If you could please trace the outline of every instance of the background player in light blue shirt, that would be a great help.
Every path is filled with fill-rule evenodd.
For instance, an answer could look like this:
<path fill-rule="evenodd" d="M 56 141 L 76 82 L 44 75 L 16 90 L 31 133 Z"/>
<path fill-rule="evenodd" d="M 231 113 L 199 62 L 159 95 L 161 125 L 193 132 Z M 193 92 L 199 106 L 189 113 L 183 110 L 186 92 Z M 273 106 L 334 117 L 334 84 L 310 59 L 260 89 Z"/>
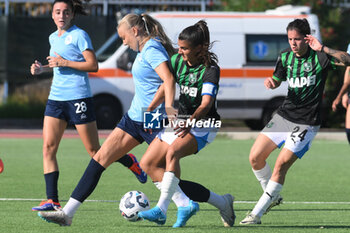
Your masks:
<path fill-rule="evenodd" d="M 33 211 L 39 211 L 54 210 L 54 207 L 60 207 L 57 186 L 59 174 L 58 166 L 56 155 L 59 144 L 67 124 L 74 124 L 81 138 L 86 149 L 91 157 L 98 151 L 100 147 L 91 91 L 87 72 L 96 72 L 98 69 L 98 63 L 88 34 L 83 30 L 72 24 L 72 20 L 76 14 L 86 14 L 82 6 L 82 1 L 62 0 L 55 0 L 53 6 L 52 17 L 57 27 L 57 31 L 51 34 L 49 38 L 50 46 L 50 56 L 47 57 L 48 65 L 43 65 L 36 60 L 31 67 L 31 73 L 34 75 L 52 71 L 54 75 L 45 111 L 43 130 L 43 161 L 47 200 L 45 200 L 38 206 L 32 208 Z M 134 155 L 130 154 L 123 156 L 119 161 L 133 172 L 142 183 L 147 182 L 147 176 L 140 168 Z"/>

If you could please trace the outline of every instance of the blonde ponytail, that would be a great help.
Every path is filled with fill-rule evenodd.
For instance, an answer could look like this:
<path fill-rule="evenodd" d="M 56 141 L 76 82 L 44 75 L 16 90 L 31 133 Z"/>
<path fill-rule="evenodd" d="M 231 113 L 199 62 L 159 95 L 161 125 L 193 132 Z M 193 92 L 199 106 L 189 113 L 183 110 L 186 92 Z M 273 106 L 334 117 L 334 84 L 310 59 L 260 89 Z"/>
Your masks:
<path fill-rule="evenodd" d="M 172 45 L 171 41 L 165 33 L 162 26 L 157 20 L 150 16 L 146 14 L 139 15 L 135 14 L 128 14 L 120 21 L 118 27 L 124 23 L 126 23 L 130 28 L 136 26 L 139 30 L 143 31 L 146 35 L 162 43 L 162 44 L 166 50 L 170 58 L 175 52 L 175 50 Z"/>

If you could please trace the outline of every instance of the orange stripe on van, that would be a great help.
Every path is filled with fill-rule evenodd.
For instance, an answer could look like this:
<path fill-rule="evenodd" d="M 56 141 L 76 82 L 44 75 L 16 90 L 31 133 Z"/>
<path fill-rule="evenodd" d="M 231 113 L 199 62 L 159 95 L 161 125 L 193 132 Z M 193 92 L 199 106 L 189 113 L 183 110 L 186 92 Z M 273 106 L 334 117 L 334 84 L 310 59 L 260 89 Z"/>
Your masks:
<path fill-rule="evenodd" d="M 89 73 L 89 77 L 100 78 L 116 78 L 114 77 L 123 78 L 130 78 L 132 77 L 131 73 L 129 73 L 121 69 L 116 69 L 118 68 L 112 69 L 114 68 L 110 68 L 108 69 L 99 69 L 99 71 L 94 73 Z"/>
<path fill-rule="evenodd" d="M 221 73 L 221 78 L 261 78 L 271 77 L 273 73 L 274 69 L 259 69 L 244 68 L 240 69 L 221 69 L 220 75 Z"/>
<path fill-rule="evenodd" d="M 256 14 L 214 14 L 180 14 L 154 14 L 153 17 L 158 18 L 307 18 L 308 15 L 304 14 L 296 15 L 266 15 L 260 14 L 262 15 Z"/>
<path fill-rule="evenodd" d="M 261 78 L 272 77 L 272 76 L 274 69 L 269 69 L 245 68 L 241 68 L 239 69 L 221 69 L 221 70 L 220 74 L 221 78 Z M 123 70 L 119 69 L 100 69 L 98 72 L 94 73 L 89 73 L 90 78 L 132 78 L 132 77 L 131 73 L 129 73 Z"/>

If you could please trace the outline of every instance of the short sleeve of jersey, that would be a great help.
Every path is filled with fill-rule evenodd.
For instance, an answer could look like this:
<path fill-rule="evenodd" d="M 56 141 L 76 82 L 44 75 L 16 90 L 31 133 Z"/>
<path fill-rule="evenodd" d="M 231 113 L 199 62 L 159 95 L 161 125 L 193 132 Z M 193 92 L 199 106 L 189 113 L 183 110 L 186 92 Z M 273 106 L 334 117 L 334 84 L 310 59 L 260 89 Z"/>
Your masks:
<path fill-rule="evenodd" d="M 52 32 L 54 33 L 50 34 L 49 38 L 49 42 L 50 46 L 51 47 L 54 41 L 55 35 L 56 32 Z"/>
<path fill-rule="evenodd" d="M 171 58 L 170 65 L 170 72 L 174 75 L 175 79 L 176 80 L 177 80 L 176 69 L 177 69 L 176 65 L 179 61 L 181 57 L 182 56 L 178 54 L 174 54 Z"/>
<path fill-rule="evenodd" d="M 335 60 L 335 58 L 323 52 L 317 52 L 318 59 L 320 64 L 322 68 L 327 68 L 336 69 Z"/>
<path fill-rule="evenodd" d="M 211 66 L 211 67 L 207 69 L 205 75 L 203 79 L 203 83 L 208 83 L 206 82 L 214 83 L 212 84 L 218 85 L 220 76 L 220 68 L 217 66 Z"/>
<path fill-rule="evenodd" d="M 81 35 L 74 37 L 77 38 L 77 42 L 76 44 L 81 53 L 88 49 L 91 50 L 93 50 L 93 48 L 91 40 L 89 36 L 85 31 L 81 30 L 80 30 L 77 32 Z"/>
<path fill-rule="evenodd" d="M 165 49 L 164 48 L 160 48 L 157 46 L 151 46 L 147 47 L 143 57 L 147 63 L 151 64 L 150 65 L 153 69 L 157 68 L 160 64 L 166 61 L 168 61 L 168 56 Z"/>
<path fill-rule="evenodd" d="M 350 42 L 347 49 L 347 53 L 350 54 Z"/>
<path fill-rule="evenodd" d="M 220 76 L 220 68 L 217 66 L 212 65 L 211 67 L 207 68 L 206 72 L 205 70 L 205 75 L 203 78 L 203 84 L 202 95 L 209 95 L 214 97 L 217 95 L 218 87 Z"/>
<path fill-rule="evenodd" d="M 283 64 L 281 54 L 280 54 L 278 58 L 276 63 L 275 68 L 273 75 L 273 79 L 275 79 L 277 81 L 285 81 L 286 79 L 287 71 L 286 73 L 286 68 Z"/>

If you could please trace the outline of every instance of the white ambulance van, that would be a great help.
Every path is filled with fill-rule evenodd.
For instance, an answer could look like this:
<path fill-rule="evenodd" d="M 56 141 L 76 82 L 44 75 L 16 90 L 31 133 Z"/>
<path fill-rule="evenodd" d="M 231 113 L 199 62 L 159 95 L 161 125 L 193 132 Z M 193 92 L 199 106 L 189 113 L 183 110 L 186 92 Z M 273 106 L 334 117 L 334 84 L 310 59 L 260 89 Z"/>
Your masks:
<path fill-rule="evenodd" d="M 272 10 L 251 13 L 245 12 L 156 12 L 150 14 L 162 24 L 167 34 L 176 47 L 178 34 L 186 27 L 192 25 L 202 19 L 206 21 L 210 31 L 211 41 L 215 41 L 212 48 L 213 52 L 217 54 L 221 71 L 221 77 L 218 98 L 218 111 L 223 119 L 243 119 L 252 129 L 258 129 L 267 123 L 276 109 L 281 103 L 287 92 L 287 83 L 285 82 L 278 88 L 274 90 L 267 90 L 263 84 L 265 78 L 272 76 L 275 62 L 280 51 L 289 47 L 286 32 L 287 24 L 297 18 L 305 18 L 309 21 L 313 35 L 320 39 L 320 33 L 318 19 L 316 15 L 310 13 L 310 8 L 305 6 L 296 6 L 286 5 Z M 120 45 L 111 56 L 99 64 L 99 72 L 90 74 L 90 81 L 95 101 L 97 116 L 98 128 L 109 128 L 114 127 L 121 117 L 128 109 L 134 94 L 133 80 L 130 72 L 133 61 L 137 54 L 126 46 Z"/>

